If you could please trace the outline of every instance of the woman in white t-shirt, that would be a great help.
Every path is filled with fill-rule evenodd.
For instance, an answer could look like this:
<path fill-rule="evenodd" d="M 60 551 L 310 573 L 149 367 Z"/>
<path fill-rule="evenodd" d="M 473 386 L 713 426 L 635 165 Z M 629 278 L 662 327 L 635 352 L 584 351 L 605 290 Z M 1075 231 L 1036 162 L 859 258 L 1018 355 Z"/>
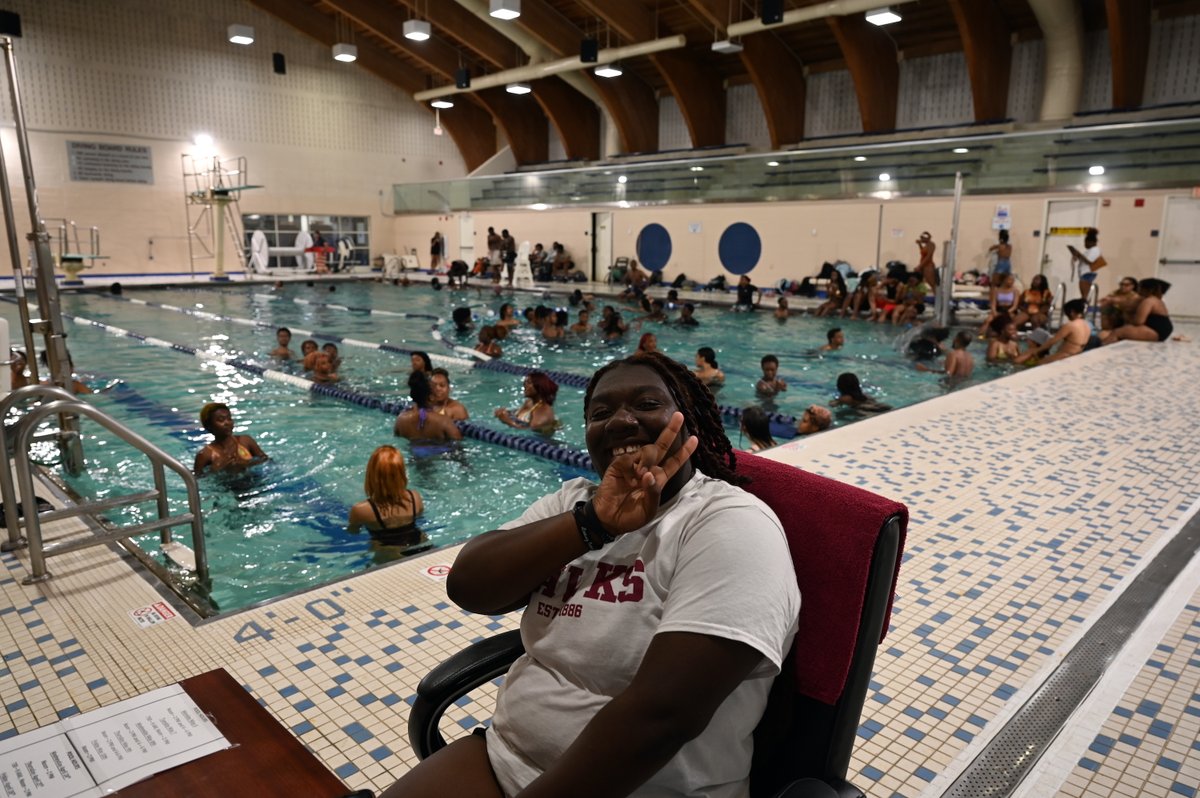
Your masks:
<path fill-rule="evenodd" d="M 446 586 L 453 601 L 470 611 L 492 615 L 524 608 L 521 629 L 526 652 L 508 671 L 488 733 L 459 739 L 418 765 L 385 793 L 385 798 L 462 795 L 484 798 L 555 796 L 630 796 L 736 798 L 747 795 L 753 732 L 796 629 L 800 598 L 783 529 L 769 507 L 736 486 L 735 456 L 710 393 L 681 365 L 657 353 L 612 362 L 593 375 L 585 397 L 586 442 L 601 483 L 576 478 L 533 504 L 520 518 L 470 541 L 459 554 Z"/>

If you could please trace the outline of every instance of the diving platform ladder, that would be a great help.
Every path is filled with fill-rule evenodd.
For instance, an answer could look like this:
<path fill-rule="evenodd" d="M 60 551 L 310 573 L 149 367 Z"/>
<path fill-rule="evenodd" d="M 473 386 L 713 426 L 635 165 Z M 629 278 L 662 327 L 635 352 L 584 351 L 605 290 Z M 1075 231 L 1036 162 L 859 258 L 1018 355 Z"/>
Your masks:
<path fill-rule="evenodd" d="M 262 187 L 248 184 L 247 159 L 243 156 L 226 159 L 184 154 L 182 160 L 188 233 L 188 249 L 191 270 L 194 278 L 198 262 L 212 261 L 212 281 L 227 282 L 229 278 L 225 271 L 226 249 L 231 253 L 237 252 L 238 268 L 245 269 L 247 248 L 239 205 L 242 191 Z"/>

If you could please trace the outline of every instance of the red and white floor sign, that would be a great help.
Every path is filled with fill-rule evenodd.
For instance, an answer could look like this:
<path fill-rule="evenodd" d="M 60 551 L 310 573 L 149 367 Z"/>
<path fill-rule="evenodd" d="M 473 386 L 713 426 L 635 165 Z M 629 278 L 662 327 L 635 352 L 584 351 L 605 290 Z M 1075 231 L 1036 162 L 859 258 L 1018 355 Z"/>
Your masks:
<path fill-rule="evenodd" d="M 433 581 L 445 581 L 449 574 L 451 569 L 450 564 L 438 564 L 428 566 L 421 572 Z"/>
<path fill-rule="evenodd" d="M 156 602 L 150 605 L 131 610 L 129 614 L 136 624 L 142 628 L 148 628 L 177 617 L 177 613 L 170 608 L 165 602 Z"/>

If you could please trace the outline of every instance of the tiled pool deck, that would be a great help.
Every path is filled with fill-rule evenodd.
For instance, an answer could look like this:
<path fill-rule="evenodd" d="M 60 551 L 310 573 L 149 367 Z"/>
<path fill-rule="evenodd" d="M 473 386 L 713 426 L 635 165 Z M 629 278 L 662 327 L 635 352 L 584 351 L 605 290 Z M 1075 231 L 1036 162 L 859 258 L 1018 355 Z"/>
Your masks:
<path fill-rule="evenodd" d="M 772 450 L 771 456 L 908 502 L 913 516 L 891 632 L 880 651 L 850 775 L 874 797 L 938 795 L 1103 607 L 1184 520 L 1200 497 L 1200 390 L 1200 344 L 1123 344 L 942 397 Z M 514 627 L 517 619 L 470 616 L 447 601 L 442 583 L 425 571 L 452 562 L 455 551 L 438 552 L 199 626 L 179 616 L 143 630 L 129 613 L 163 597 L 119 555 L 103 547 L 53 558 L 54 580 L 25 588 L 26 554 L 0 556 L 0 694 L 2 738 L 223 665 L 351 787 L 383 788 L 413 763 L 406 739 L 407 708 L 417 681 L 433 664 L 480 635 Z M 1155 653 L 1135 664 L 1129 688 L 1115 691 L 1077 753 L 1062 749 L 1075 768 L 1060 768 L 1046 795 L 1194 795 L 1200 780 L 1200 578 L 1188 568 L 1184 607 L 1165 620 Z M 449 724 L 464 729 L 489 716 L 491 697 L 486 694 L 451 710 Z"/>

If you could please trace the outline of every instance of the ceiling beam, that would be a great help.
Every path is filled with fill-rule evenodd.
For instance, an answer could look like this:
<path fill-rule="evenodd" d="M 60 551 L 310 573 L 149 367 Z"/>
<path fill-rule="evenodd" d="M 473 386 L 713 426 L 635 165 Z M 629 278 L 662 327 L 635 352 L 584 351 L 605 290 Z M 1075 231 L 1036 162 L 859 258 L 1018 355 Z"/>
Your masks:
<path fill-rule="evenodd" d="M 975 122 L 999 121 L 1006 118 L 1008 100 L 1012 50 L 1007 22 L 992 0 L 949 0 L 961 39 L 972 89 Z"/>
<path fill-rule="evenodd" d="M 1113 109 L 1130 109 L 1140 107 L 1143 103 L 1149 53 L 1152 5 L 1142 0 L 1105 0 L 1112 67 L 1112 87 Z"/>
<path fill-rule="evenodd" d="M 691 53 L 679 51 L 650 54 L 649 59 L 668 85 L 687 126 L 693 147 L 719 146 L 725 144 L 726 96 L 721 76 L 701 59 Z M 584 9 L 602 19 L 627 41 L 635 43 L 653 41 L 663 35 L 654 12 L 636 0 L 576 0 Z"/>
<path fill-rule="evenodd" d="M 629 153 L 658 151 L 658 103 L 651 88 L 640 79 L 628 72 L 618 80 L 598 78 L 588 69 L 583 73 L 599 95 L 609 117 L 617 129 L 621 151 Z M 515 22 L 550 51 L 562 58 L 574 53 L 584 35 L 577 27 L 543 3 L 528 2 L 523 5 L 522 14 Z"/>
<path fill-rule="evenodd" d="M 548 128 L 545 117 L 535 110 L 535 104 L 530 97 L 513 95 L 501 88 L 479 90 L 476 95 L 481 103 L 491 111 L 498 122 L 508 142 L 517 164 L 541 163 L 548 160 Z"/>
<path fill-rule="evenodd" d="M 533 85 L 533 94 L 542 105 L 559 134 L 567 158 L 573 160 L 599 160 L 601 156 L 600 125 L 600 113 L 595 103 L 577 91 L 559 77 L 542 78 Z"/>
<path fill-rule="evenodd" d="M 477 168 L 496 153 L 496 128 L 489 115 L 477 106 L 464 103 L 461 112 L 441 121 L 458 148 L 468 172 Z M 252 4 L 271 14 L 311 38 L 327 46 L 335 44 L 336 34 L 331 18 L 311 6 L 289 0 L 251 0 Z M 357 65 L 411 95 L 425 87 L 426 79 L 424 74 L 402 62 L 381 48 L 369 42 L 359 42 Z M 343 68 L 347 65 L 331 63 L 329 68 Z"/>
<path fill-rule="evenodd" d="M 389 45 L 403 52 L 443 79 L 452 81 L 462 59 L 456 48 L 438 36 L 422 42 L 414 42 L 403 36 L 403 18 L 394 6 L 385 7 L 375 0 L 325 0 L 326 4 L 381 38 Z M 530 125 L 529 102 L 514 103 L 509 101 L 512 95 L 479 92 L 476 96 L 478 100 L 490 113 L 506 137 L 518 165 L 545 162 L 548 158 L 548 131 L 545 125 Z M 454 109 L 447 109 L 441 116 L 447 121 L 454 116 Z"/>
<path fill-rule="evenodd" d="M 401 4 L 414 13 L 429 21 L 435 29 L 435 34 L 453 38 L 460 46 L 474 53 L 493 68 L 504 69 L 514 68 L 524 62 L 511 42 L 467 9 L 453 2 L 420 0 L 400 0 Z"/>
<path fill-rule="evenodd" d="M 896 45 L 890 36 L 880 28 L 867 22 L 862 16 L 826 16 L 826 21 L 833 32 L 845 59 L 856 89 L 864 133 L 892 132 L 896 126 L 899 80 L 899 70 Z"/>
<path fill-rule="evenodd" d="M 801 63 L 789 47 L 772 32 L 744 37 L 740 57 L 755 86 L 765 115 L 772 149 L 777 149 L 804 139 L 806 100 L 806 80 Z"/>

